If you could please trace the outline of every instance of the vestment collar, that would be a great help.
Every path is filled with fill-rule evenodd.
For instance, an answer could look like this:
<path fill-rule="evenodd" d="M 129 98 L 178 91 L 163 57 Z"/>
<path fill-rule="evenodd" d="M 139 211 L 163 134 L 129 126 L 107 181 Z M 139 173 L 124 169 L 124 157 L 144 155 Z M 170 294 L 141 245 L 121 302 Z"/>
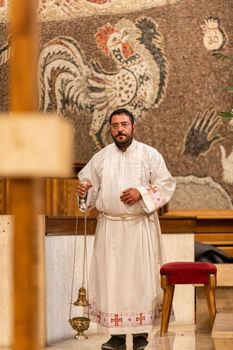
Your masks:
<path fill-rule="evenodd" d="M 124 154 L 127 155 L 129 154 L 137 148 L 137 144 L 138 142 L 134 139 L 133 139 L 131 144 L 130 145 L 126 150 L 127 151 L 123 152 L 119 149 L 115 143 L 114 142 L 115 149 L 119 152 Z"/>

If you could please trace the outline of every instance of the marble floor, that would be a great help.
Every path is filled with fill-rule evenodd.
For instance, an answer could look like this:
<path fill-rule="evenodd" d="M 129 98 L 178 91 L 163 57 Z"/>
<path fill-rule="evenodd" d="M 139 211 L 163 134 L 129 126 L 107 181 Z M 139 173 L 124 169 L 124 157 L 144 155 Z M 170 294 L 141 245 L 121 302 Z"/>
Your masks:
<path fill-rule="evenodd" d="M 233 349 L 233 339 L 218 339 L 217 342 L 211 338 L 210 332 L 206 331 L 196 331 L 194 325 L 174 325 L 170 327 L 167 335 L 163 337 L 159 337 L 159 329 L 149 336 L 149 343 L 145 349 L 146 350 L 216 350 L 226 350 Z M 107 340 L 108 336 L 102 334 L 90 333 L 89 332 L 87 340 L 78 341 L 75 338 L 67 340 L 46 347 L 47 350 L 100 350 L 101 344 Z M 131 336 L 127 336 L 127 350 L 132 350 L 132 340 Z"/>
<path fill-rule="evenodd" d="M 213 340 L 209 331 L 196 331 L 195 325 L 173 325 L 169 327 L 169 331 L 167 335 L 163 337 L 159 337 L 159 329 L 150 335 L 148 344 L 145 350 L 228 350 L 233 349 L 233 338 L 229 339 L 217 339 Z M 87 340 L 79 341 L 73 338 L 49 345 L 43 350 L 101 350 L 101 344 L 107 340 L 108 336 L 102 334 L 98 334 L 93 332 L 89 332 Z M 131 336 L 127 336 L 127 350 L 132 350 L 132 340 Z M 0 350 L 12 350 L 8 347 L 0 347 Z"/>

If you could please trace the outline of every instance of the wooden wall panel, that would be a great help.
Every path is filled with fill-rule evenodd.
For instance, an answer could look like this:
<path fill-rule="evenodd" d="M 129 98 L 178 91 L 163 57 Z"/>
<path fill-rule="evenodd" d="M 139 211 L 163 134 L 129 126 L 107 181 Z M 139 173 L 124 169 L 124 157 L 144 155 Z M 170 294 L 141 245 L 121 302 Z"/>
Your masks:
<path fill-rule="evenodd" d="M 55 178 L 53 179 L 46 179 L 44 189 L 42 189 L 43 194 L 45 198 L 45 204 L 44 209 L 42 214 L 48 215 L 63 216 L 75 216 L 77 211 L 76 198 L 76 189 L 78 182 L 78 178 Z M 9 198 L 9 194 L 10 180 L 0 179 L 0 215 L 10 214 L 9 207 L 10 207 Z"/>
<path fill-rule="evenodd" d="M 46 179 L 44 185 L 43 193 L 45 197 L 45 205 L 42 214 L 49 216 L 75 216 L 78 214 L 80 217 L 82 214 L 77 208 L 77 203 L 76 190 L 78 183 L 78 177 L 72 178 L 54 178 Z M 9 192 L 10 180 L 2 179 L 0 181 L 0 215 L 9 214 Z M 168 211 L 168 207 L 167 205 L 160 209 L 159 210 L 159 215 L 161 215 Z M 95 210 L 93 210 L 88 213 L 88 216 L 95 216 L 98 212 Z"/>
<path fill-rule="evenodd" d="M 57 178 L 55 179 L 46 179 L 46 185 L 45 194 L 46 202 L 45 215 L 52 216 L 75 216 L 77 215 L 82 216 L 83 214 L 78 210 L 77 205 L 77 200 L 76 191 L 78 183 L 78 178 Z M 88 216 L 95 216 L 97 212 L 96 210 L 93 210 L 88 213 Z"/>
<path fill-rule="evenodd" d="M 5 193 L 5 186 L 4 182 L 5 182 L 2 178 L 0 181 L 0 213 L 3 213 L 5 208 L 4 209 Z"/>
<path fill-rule="evenodd" d="M 7 180 L 5 179 L 0 179 L 0 214 L 6 214 L 7 212 Z"/>
<path fill-rule="evenodd" d="M 46 215 L 57 216 L 57 215 L 62 216 L 75 216 L 77 208 L 76 201 L 76 189 L 78 182 L 78 180 L 74 178 L 70 179 L 65 178 L 46 179 L 46 188 L 45 192 L 46 200 L 46 206 L 45 213 Z"/>

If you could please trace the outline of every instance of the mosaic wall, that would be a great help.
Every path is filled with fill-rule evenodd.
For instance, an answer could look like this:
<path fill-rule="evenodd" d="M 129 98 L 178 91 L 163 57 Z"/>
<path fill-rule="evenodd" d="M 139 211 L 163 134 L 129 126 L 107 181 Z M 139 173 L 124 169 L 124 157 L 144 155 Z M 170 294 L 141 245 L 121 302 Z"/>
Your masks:
<path fill-rule="evenodd" d="M 232 109 L 232 94 L 223 88 L 232 84 L 233 63 L 228 59 L 217 59 L 215 54 L 233 55 L 233 24 L 232 20 L 233 0 L 129 0 L 38 0 L 38 13 L 41 24 L 40 51 L 38 66 L 38 76 L 40 111 L 56 113 L 72 122 L 74 126 L 75 163 L 86 163 L 95 152 L 110 142 L 107 122 L 109 114 L 113 109 L 124 106 L 133 112 L 137 120 L 137 139 L 157 148 L 163 155 L 172 174 L 177 177 L 177 191 L 170 205 L 175 208 L 232 208 L 233 198 L 233 119 L 223 119 L 217 112 Z M 10 44 L 7 33 L 9 1 L 0 0 L 0 75 L 1 81 L 0 112 L 8 111 L 8 62 L 11 55 Z"/>

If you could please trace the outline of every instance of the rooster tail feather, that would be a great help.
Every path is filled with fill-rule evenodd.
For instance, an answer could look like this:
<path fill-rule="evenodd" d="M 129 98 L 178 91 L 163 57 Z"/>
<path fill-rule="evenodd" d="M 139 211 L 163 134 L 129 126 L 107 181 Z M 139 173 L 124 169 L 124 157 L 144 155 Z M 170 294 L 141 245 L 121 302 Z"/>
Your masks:
<path fill-rule="evenodd" d="M 166 57 L 163 49 L 160 45 L 163 40 L 163 35 L 159 32 L 157 23 L 151 19 L 142 17 L 136 23 L 136 27 L 140 29 L 141 31 L 140 43 L 144 45 L 147 50 L 148 50 L 159 67 L 160 76 L 159 79 L 159 88 L 158 93 L 154 102 L 155 105 L 159 104 L 159 103 L 165 95 L 165 90 L 167 82 L 168 72 L 168 65 Z"/>
<path fill-rule="evenodd" d="M 74 95 L 78 98 L 82 95 L 80 102 L 80 108 L 87 102 L 83 100 L 83 95 L 81 90 L 85 88 L 86 84 L 84 82 L 86 78 L 88 69 L 84 63 L 84 59 L 78 43 L 72 37 L 59 36 L 48 42 L 43 48 L 39 57 L 38 72 L 39 97 L 40 105 L 40 110 L 45 112 L 49 110 L 56 110 L 58 114 L 61 112 L 64 106 L 62 101 L 70 101 L 74 104 Z M 79 89 L 79 93 L 75 90 Z M 79 106 L 79 102 L 75 102 Z M 68 94 L 69 100 L 67 97 Z"/>

